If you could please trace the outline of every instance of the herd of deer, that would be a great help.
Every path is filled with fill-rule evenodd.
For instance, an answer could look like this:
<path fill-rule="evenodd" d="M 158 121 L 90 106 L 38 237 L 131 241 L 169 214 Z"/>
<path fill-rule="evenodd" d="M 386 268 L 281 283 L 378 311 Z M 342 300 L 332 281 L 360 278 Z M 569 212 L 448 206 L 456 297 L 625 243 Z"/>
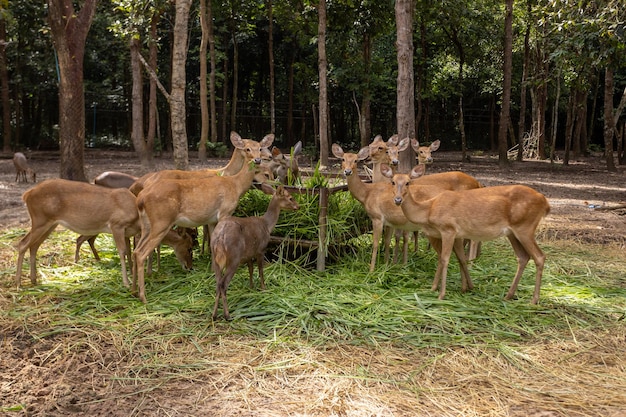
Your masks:
<path fill-rule="evenodd" d="M 150 254 L 161 244 L 170 245 L 183 268 L 191 269 L 193 240 L 191 232 L 201 226 L 205 227 L 204 237 L 209 236 L 213 270 L 216 278 L 216 292 L 213 318 L 217 317 L 220 298 L 225 319 L 230 319 L 225 292 L 240 263 L 247 263 L 252 288 L 253 266 L 257 262 L 261 287 L 265 289 L 263 273 L 263 256 L 281 210 L 299 210 L 298 204 L 282 185 L 275 188 L 269 185 L 277 177 L 283 184 L 289 176 L 297 177 L 299 173 L 296 155 L 302 150 L 299 142 L 290 155 L 274 148 L 269 152 L 275 136 L 269 133 L 260 141 L 242 138 L 232 131 L 230 139 L 234 149 L 230 160 L 224 168 L 193 171 L 166 170 L 150 173 L 138 178 L 127 174 L 112 171 L 103 173 L 91 184 L 60 179 L 47 180 L 26 191 L 23 196 L 31 219 L 31 230 L 18 244 L 16 284 L 19 289 L 25 252 L 30 249 L 30 280 L 36 284 L 36 253 L 42 243 L 59 224 L 79 234 L 75 257 L 78 262 L 80 244 L 88 240 L 95 257 L 99 258 L 93 243 L 98 233 L 112 233 L 120 258 L 124 285 L 145 304 L 145 269 L 151 270 Z M 351 195 L 363 204 L 373 223 L 373 241 L 370 271 L 374 270 L 380 242 L 384 229 L 385 262 L 389 256 L 391 230 L 404 237 L 403 256 L 406 263 L 409 232 L 422 231 L 439 256 L 432 290 L 439 288 L 439 298 L 444 299 L 449 258 L 453 250 L 461 266 L 462 292 L 472 288 L 463 240 L 478 242 L 507 236 L 518 259 L 517 273 L 505 298 L 512 299 L 528 260 L 532 258 L 536 266 L 536 280 L 532 303 L 538 302 L 545 256 L 535 241 L 535 231 L 540 221 L 550 210 L 549 204 L 543 195 L 524 185 L 484 187 L 474 178 L 459 171 L 424 175 L 426 165 L 432 162 L 432 152 L 439 148 L 439 140 L 428 147 L 421 147 L 416 139 L 399 141 L 395 135 L 385 142 L 380 136 L 357 153 L 347 153 L 337 144 L 332 144 L 332 153 L 340 159 Z M 260 182 L 263 192 L 273 195 L 264 216 L 241 218 L 232 216 L 241 196 L 252 187 L 253 181 Z M 397 173 L 398 157 L 410 144 L 418 156 L 418 164 L 408 173 Z M 29 174 L 34 183 L 35 174 L 27 165 L 24 155 L 16 152 L 14 159 L 18 182 Z M 372 161 L 372 182 L 363 181 L 358 174 L 358 163 L 366 160 Z M 139 237 L 131 256 L 130 237 Z M 131 266 L 133 281 L 128 282 L 127 261 Z"/>

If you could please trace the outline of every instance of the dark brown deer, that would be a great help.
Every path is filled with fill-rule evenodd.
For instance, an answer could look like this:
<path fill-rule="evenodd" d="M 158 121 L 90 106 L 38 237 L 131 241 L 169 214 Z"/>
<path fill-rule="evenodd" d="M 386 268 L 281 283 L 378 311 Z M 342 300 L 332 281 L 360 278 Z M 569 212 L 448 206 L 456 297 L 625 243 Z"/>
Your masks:
<path fill-rule="evenodd" d="M 230 319 L 226 293 L 230 282 L 241 263 L 247 263 L 249 272 L 250 287 L 253 288 L 253 262 L 256 261 L 258 267 L 261 289 L 265 289 L 263 266 L 263 261 L 265 250 L 269 242 L 270 235 L 276 224 L 281 210 L 298 210 L 299 206 L 287 190 L 280 186 L 274 191 L 271 186 L 263 184 L 262 189 L 265 193 L 273 195 L 266 212 L 263 216 L 241 218 L 237 217 L 227 217 L 219 222 L 211 235 L 212 266 L 216 277 L 216 297 L 212 317 L 216 319 L 219 302 L 221 298 L 226 321 Z"/>

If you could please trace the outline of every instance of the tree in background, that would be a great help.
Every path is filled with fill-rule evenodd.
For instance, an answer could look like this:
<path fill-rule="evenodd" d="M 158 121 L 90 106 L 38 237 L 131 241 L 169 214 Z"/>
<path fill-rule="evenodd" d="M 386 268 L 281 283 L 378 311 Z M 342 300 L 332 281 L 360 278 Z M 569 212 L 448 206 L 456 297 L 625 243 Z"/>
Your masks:
<path fill-rule="evenodd" d="M 2 0 L 0 3 L 0 88 L 1 86 L 0 100 L 2 104 L 3 141 L 3 152 L 8 153 L 11 151 L 11 113 L 9 93 L 9 76 L 7 66 L 7 52 L 6 54 L 7 41 L 6 22 L 10 15 L 8 8 L 8 0 Z"/>
<path fill-rule="evenodd" d="M 511 95 L 512 73 L 512 44 L 513 36 L 512 31 L 513 9 L 513 0 L 506 0 L 505 14 L 504 47 L 503 81 L 502 94 L 502 102 L 499 126 L 498 145 L 499 163 L 500 167 L 504 167 L 508 166 L 508 156 L 507 135 L 510 124 L 510 107 Z"/>
<path fill-rule="evenodd" d="M 330 140 L 329 135 L 328 95 L 327 68 L 326 41 L 326 0 L 319 0 L 318 9 L 318 61 L 319 83 L 319 135 L 320 157 L 321 165 L 327 167 L 329 163 L 329 156 L 328 152 Z"/>
<path fill-rule="evenodd" d="M 415 111 L 414 101 L 413 40 L 412 36 L 413 30 L 413 21 L 414 5 L 413 0 L 397 0 L 395 4 L 396 30 L 397 60 L 398 69 L 397 84 L 397 132 L 400 138 L 415 138 Z M 401 172 L 408 172 L 415 162 L 415 155 L 410 146 L 401 156 L 400 165 Z"/>
<path fill-rule="evenodd" d="M 58 58 L 60 80 L 59 91 L 59 103 L 60 177 L 67 179 L 81 181 L 87 181 L 84 169 L 85 118 L 85 104 L 83 80 L 83 63 L 86 38 L 96 10 L 97 0 L 85 0 L 80 10 L 76 11 L 72 0 L 48 0 L 49 21 L 52 37 Z"/>

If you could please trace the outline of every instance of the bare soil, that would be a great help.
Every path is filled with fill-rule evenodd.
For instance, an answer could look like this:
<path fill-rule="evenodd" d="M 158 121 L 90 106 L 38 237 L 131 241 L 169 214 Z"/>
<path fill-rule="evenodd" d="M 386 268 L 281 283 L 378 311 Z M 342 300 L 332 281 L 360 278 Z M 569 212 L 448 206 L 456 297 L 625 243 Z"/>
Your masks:
<path fill-rule="evenodd" d="M 86 342 L 99 345 L 97 353 L 87 347 L 62 361 L 53 360 L 62 346 L 52 337 L 37 342 L 21 328 L 5 329 L 0 340 L 0 414 L 38 416 L 125 416 L 132 415 L 153 416 L 222 415 L 226 416 L 393 415 L 412 415 L 416 406 L 434 411 L 431 415 L 451 415 L 444 404 L 425 404 L 425 399 L 413 398 L 412 403 L 400 398 L 381 381 L 354 380 L 361 367 L 381 368 L 381 375 L 394 368 L 389 380 L 402 380 L 402 374 L 412 372 L 412 362 L 420 357 L 420 352 L 400 357 L 382 347 L 371 349 L 349 346 L 330 346 L 303 353 L 293 344 L 278 348 L 273 352 L 277 367 L 267 379 L 255 380 L 251 375 L 268 352 L 258 350 L 258 344 L 246 339 L 215 341 L 225 346 L 211 353 L 211 360 L 222 365 L 212 374 L 203 374 L 201 380 L 174 380 L 144 389 L 129 382 L 113 383 L 111 378 L 122 365 L 138 358 L 118 358 L 118 352 L 105 350 L 106 341 Z M 617 173 L 608 173 L 600 154 L 582 158 L 565 166 L 544 161 L 514 162 L 509 170 L 500 170 L 495 158 L 487 155 L 473 156 L 471 162 L 460 162 L 460 154 L 439 152 L 428 172 L 460 170 L 476 177 L 485 185 L 520 183 L 528 185 L 545 194 L 551 205 L 551 212 L 544 222 L 544 237 L 593 244 L 605 244 L 620 253 L 626 246 L 626 172 L 622 166 Z M 29 228 L 29 217 L 20 197 L 33 183 L 16 183 L 11 155 L 0 156 L 0 233 L 15 227 Z M 431 375 L 433 381 L 446 377 L 447 365 L 453 370 L 452 360 L 465 361 L 471 372 L 457 377 L 460 384 L 486 384 L 484 392 L 504 387 L 490 377 L 490 368 L 504 366 L 495 357 L 476 362 L 459 351 L 457 355 L 447 355 L 438 368 L 441 375 Z M 89 179 L 106 170 L 114 170 L 141 175 L 136 157 L 130 152 L 90 150 L 86 154 L 86 168 Z M 589 363 L 604 361 L 623 362 L 624 335 L 590 335 Z M 53 152 L 34 152 L 27 155 L 39 181 L 58 177 L 59 167 L 58 154 Z M 522 402 L 516 406 L 494 410 L 490 415 L 553 416 L 561 414 Z M 587 410 L 579 415 L 626 416 L 623 403 L 599 410 Z M 540 363 L 542 355 L 558 355 L 563 346 L 552 345 L 548 341 L 535 358 Z M 280 367 L 281 355 L 286 363 L 297 361 L 301 375 L 291 375 Z M 566 373 L 568 364 L 564 363 L 545 363 L 545 367 L 556 374 L 559 369 Z M 527 390 L 517 394 L 543 389 L 531 380 L 521 380 Z M 173 168 L 171 159 L 157 159 L 157 169 Z M 451 398 L 463 393 L 441 385 L 433 390 L 446 390 Z M 27 402 L 30 408 L 13 411 L 5 407 Z M 227 160 L 210 161 L 210 166 L 223 166 Z M 191 168 L 201 168 L 201 163 L 192 161 Z M 237 385 L 232 384 L 235 373 L 239 376 Z M 511 375 L 515 379 L 516 369 L 510 369 Z M 346 378 L 338 378 L 344 371 Z"/>

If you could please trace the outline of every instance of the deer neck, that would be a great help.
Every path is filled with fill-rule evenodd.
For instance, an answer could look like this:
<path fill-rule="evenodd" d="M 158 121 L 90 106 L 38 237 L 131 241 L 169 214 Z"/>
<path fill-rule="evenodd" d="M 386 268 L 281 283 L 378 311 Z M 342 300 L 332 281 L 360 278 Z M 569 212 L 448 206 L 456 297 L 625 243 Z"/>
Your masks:
<path fill-rule="evenodd" d="M 423 192 L 419 189 L 409 189 L 403 197 L 401 207 L 407 218 L 410 222 L 418 224 L 424 224 L 428 222 L 428 220 L 433 202 L 434 196 L 429 194 L 428 192 Z"/>
<path fill-rule="evenodd" d="M 271 232 L 274 228 L 278 220 L 280 213 L 280 208 L 279 203 L 277 199 L 273 197 L 270 202 L 266 211 L 262 218 L 267 228 Z"/>
<path fill-rule="evenodd" d="M 347 182 L 349 190 L 355 199 L 364 204 L 369 194 L 369 184 L 363 182 L 360 178 L 355 169 L 347 178 Z"/>
<path fill-rule="evenodd" d="M 247 165 L 243 165 L 239 172 L 232 176 L 224 178 L 232 178 L 233 189 L 239 197 L 240 196 L 251 187 L 256 171 L 255 169 Z"/>
<path fill-rule="evenodd" d="M 233 176 L 237 174 L 237 173 L 241 171 L 245 163 L 245 159 L 242 155 L 240 151 L 236 148 L 233 152 L 229 161 L 227 165 L 219 170 L 220 173 L 225 176 Z"/>

